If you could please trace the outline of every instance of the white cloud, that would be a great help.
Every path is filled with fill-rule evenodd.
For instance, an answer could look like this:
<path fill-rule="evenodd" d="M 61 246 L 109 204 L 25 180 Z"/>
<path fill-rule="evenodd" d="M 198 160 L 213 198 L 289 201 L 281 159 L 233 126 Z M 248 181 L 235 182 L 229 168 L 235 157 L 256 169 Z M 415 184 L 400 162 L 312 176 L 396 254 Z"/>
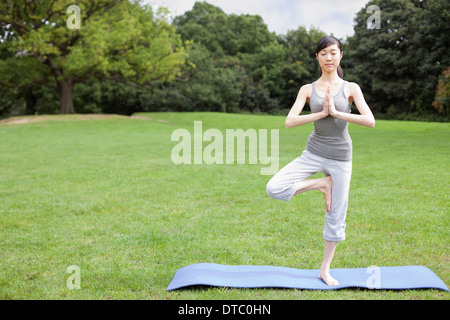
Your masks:
<path fill-rule="evenodd" d="M 239 14 L 257 14 L 263 17 L 264 21 L 268 26 L 270 31 L 274 31 L 280 34 L 285 34 L 288 30 L 292 30 L 296 29 L 300 26 L 304 26 L 308 29 L 312 26 L 316 27 L 328 34 L 332 33 L 339 38 L 344 38 L 353 34 L 353 21 L 355 14 L 370 0 L 322 0 L 320 1 L 312 0 L 209 0 L 208 2 L 223 9 L 228 14 L 234 13 Z M 146 0 L 145 3 L 168 7 L 173 17 L 179 15 L 191 9 L 197 0 Z"/>

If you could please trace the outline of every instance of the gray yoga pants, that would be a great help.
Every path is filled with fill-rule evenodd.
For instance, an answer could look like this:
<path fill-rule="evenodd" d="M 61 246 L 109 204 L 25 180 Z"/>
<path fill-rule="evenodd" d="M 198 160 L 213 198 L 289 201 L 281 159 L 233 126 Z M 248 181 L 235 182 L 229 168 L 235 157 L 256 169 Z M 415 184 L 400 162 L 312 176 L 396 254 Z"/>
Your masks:
<path fill-rule="evenodd" d="M 302 153 L 303 154 L 284 167 L 268 182 L 266 187 L 267 193 L 270 198 L 288 201 L 292 198 L 298 189 L 296 185 L 299 182 L 306 179 L 317 172 L 321 172 L 327 176 L 331 176 L 333 181 L 332 190 L 332 206 L 331 213 L 325 212 L 325 223 L 323 233 L 324 239 L 330 241 L 341 241 L 345 239 L 345 222 L 348 204 L 348 199 L 352 170 L 352 161 L 340 161 L 324 158 L 313 154 L 306 150 Z"/>

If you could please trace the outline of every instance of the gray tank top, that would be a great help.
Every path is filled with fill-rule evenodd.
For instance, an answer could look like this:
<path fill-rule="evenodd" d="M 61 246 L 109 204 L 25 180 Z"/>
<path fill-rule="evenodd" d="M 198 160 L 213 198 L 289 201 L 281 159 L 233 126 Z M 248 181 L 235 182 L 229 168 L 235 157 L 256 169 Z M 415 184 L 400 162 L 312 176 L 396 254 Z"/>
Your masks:
<path fill-rule="evenodd" d="M 307 140 L 306 150 L 314 154 L 325 158 L 342 161 L 352 161 L 352 141 L 348 131 L 348 122 L 331 116 L 331 115 L 314 122 L 314 130 Z M 351 113 L 351 106 L 344 94 L 344 88 L 347 82 L 348 81 L 343 81 L 340 89 L 333 97 L 334 102 L 337 110 L 342 112 Z M 315 90 L 315 81 L 312 85 L 312 93 L 310 99 L 311 112 L 316 113 L 323 110 L 324 97 L 320 97 Z"/>

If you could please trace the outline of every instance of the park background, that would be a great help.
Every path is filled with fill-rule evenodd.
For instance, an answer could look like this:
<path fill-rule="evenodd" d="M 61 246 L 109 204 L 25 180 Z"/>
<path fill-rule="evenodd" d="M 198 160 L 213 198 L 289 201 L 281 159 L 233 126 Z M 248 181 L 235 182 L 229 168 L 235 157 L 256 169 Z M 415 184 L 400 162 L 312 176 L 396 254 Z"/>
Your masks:
<path fill-rule="evenodd" d="M 220 8 L 206 2 L 197 2 L 190 11 L 172 18 L 166 8 L 160 6 L 155 13 L 149 4 L 107 0 L 81 1 L 63 0 L 44 2 L 14 0 L 3 2 L 0 7 L 1 34 L 0 57 L 0 117 L 62 113 L 110 113 L 128 115 L 138 112 L 173 111 L 203 111 L 245 113 L 286 114 L 302 85 L 316 80 L 320 69 L 315 58 L 315 47 L 319 39 L 327 34 L 313 26 L 289 30 L 284 34 L 271 33 L 261 16 L 246 14 L 227 14 Z M 354 35 L 342 39 L 344 55 L 342 62 L 345 79 L 359 83 L 377 119 L 394 119 L 448 121 L 449 107 L 449 49 L 448 2 L 440 0 L 380 0 L 369 2 L 354 15 Z M 71 28 L 73 12 L 66 13 L 70 4 L 77 4 L 80 11 L 80 29 Z M 368 9 L 372 4 L 380 8 L 380 23 L 371 18 L 375 12 Z"/>
<path fill-rule="evenodd" d="M 323 197 L 316 192 L 286 204 L 269 199 L 264 192 L 269 177 L 260 175 L 261 165 L 223 165 L 175 166 L 171 160 L 171 133 L 180 128 L 193 129 L 194 121 L 202 121 L 204 129 L 280 129 L 280 166 L 289 162 L 302 151 L 313 124 L 289 130 L 284 128 L 284 118 L 302 84 L 316 80 L 319 70 L 314 56 L 316 43 L 325 34 L 317 28 L 300 27 L 285 34 L 270 33 L 260 15 L 230 14 L 206 2 L 197 2 L 193 9 L 170 20 L 166 9 L 154 12 L 150 6 L 124 1 L 14 1 L 0 3 L 1 40 L 0 47 L 0 168 L 0 298 L 5 299 L 448 299 L 448 293 L 432 290 L 378 291 L 352 289 L 326 292 L 303 290 L 204 288 L 171 292 L 165 290 L 178 268 L 195 263 L 273 265 L 307 269 L 318 269 L 322 257 Z M 349 124 L 355 151 L 350 205 L 348 215 L 348 239 L 339 245 L 332 268 L 357 268 L 370 266 L 425 265 L 449 284 L 448 160 L 449 156 L 448 11 L 446 0 L 372 1 L 355 13 L 354 35 L 343 40 L 345 79 L 359 83 L 378 121 L 374 130 Z M 69 29 L 66 22 L 73 13 L 65 12 L 72 3 L 80 7 L 81 29 Z M 366 11 L 372 3 L 381 9 L 381 28 L 366 24 L 371 14 Z M 81 289 L 69 289 L 70 265 L 81 269 Z"/>

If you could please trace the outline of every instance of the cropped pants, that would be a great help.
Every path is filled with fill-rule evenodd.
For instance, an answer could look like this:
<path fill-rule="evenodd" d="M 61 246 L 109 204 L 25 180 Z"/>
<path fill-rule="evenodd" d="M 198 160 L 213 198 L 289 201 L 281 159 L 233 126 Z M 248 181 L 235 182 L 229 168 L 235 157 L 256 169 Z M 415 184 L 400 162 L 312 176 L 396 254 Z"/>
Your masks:
<path fill-rule="evenodd" d="M 280 200 L 289 201 L 297 191 L 296 183 L 306 179 L 316 173 L 321 172 L 327 176 L 331 176 L 333 181 L 332 190 L 332 205 L 330 213 L 326 212 L 323 234 L 324 239 L 330 241 L 341 241 L 345 239 L 345 231 L 346 225 L 345 221 L 347 212 L 349 191 L 352 171 L 352 161 L 340 161 L 324 158 L 313 154 L 306 150 L 302 154 L 302 155 L 291 162 L 284 167 L 267 183 L 266 190 L 269 197 Z"/>

